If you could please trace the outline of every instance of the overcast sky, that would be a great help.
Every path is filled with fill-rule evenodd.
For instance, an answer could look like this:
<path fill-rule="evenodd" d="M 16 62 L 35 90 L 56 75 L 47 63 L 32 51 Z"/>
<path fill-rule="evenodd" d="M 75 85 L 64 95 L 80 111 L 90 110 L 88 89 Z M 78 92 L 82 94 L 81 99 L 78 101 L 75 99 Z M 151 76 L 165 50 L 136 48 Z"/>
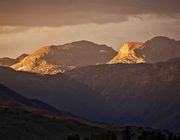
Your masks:
<path fill-rule="evenodd" d="M 119 48 L 122 43 L 126 41 L 145 41 L 155 36 L 161 35 L 180 40 L 180 0 L 0 0 L 0 57 L 8 56 L 11 57 L 16 57 L 22 53 L 29 53 L 40 47 L 52 44 L 63 44 L 69 42 L 80 40 L 88 40 L 102 44 L 107 44 L 115 49 Z"/>

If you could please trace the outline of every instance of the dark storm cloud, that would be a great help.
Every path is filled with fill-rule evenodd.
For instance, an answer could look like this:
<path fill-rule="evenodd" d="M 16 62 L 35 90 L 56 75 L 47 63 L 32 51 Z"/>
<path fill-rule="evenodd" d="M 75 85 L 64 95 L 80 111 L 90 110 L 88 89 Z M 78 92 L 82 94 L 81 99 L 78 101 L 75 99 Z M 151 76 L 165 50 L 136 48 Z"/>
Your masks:
<path fill-rule="evenodd" d="M 12 25 L 35 26 L 53 26 L 70 25 L 77 24 L 96 23 L 100 23 L 117 22 L 126 21 L 129 16 L 138 16 L 142 14 L 150 14 L 158 16 L 168 16 L 175 17 L 180 14 L 180 0 L 0 0 L 0 25 Z"/>

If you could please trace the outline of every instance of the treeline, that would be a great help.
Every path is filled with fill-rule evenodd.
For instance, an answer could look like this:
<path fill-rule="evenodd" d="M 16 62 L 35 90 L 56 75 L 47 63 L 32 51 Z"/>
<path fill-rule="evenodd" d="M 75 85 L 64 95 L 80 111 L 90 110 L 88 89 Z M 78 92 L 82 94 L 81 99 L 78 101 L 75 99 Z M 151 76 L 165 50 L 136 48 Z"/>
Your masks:
<path fill-rule="evenodd" d="M 122 140 L 133 140 L 131 139 L 136 140 L 180 140 L 180 135 L 174 134 L 171 132 L 165 131 L 167 132 L 153 131 L 154 130 L 150 131 L 146 130 L 140 127 L 138 131 L 134 132 L 133 133 L 130 126 L 129 126 L 125 127 L 125 128 L 122 134 Z"/>
<path fill-rule="evenodd" d="M 113 140 L 117 140 L 117 136 L 115 132 L 109 131 L 107 132 L 106 132 L 98 134 L 91 134 L 90 137 L 84 137 L 81 139 L 79 135 L 77 134 L 68 136 L 67 140 Z"/>
<path fill-rule="evenodd" d="M 167 132 L 152 131 L 146 130 L 142 128 L 138 128 L 140 129 L 136 131 L 132 131 L 131 127 L 127 126 L 128 127 L 125 127 L 123 131 L 117 133 L 112 131 L 108 131 L 103 133 L 96 134 L 92 134 L 88 137 L 82 137 L 77 134 L 73 135 L 69 135 L 67 139 L 68 140 L 180 140 L 180 135 L 174 134 L 170 132 L 167 131 Z"/>

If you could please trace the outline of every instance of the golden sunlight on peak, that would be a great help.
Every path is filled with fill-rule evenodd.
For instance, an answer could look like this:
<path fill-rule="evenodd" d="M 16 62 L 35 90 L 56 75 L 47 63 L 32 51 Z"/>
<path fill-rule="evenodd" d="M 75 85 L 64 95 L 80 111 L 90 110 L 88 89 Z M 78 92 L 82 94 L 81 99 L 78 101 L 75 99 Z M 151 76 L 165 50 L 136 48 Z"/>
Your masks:
<path fill-rule="evenodd" d="M 109 64 L 120 63 L 144 63 L 145 61 L 143 56 L 138 56 L 136 52 L 136 50 L 142 49 L 143 47 L 143 43 L 141 42 L 125 42 L 119 50 L 117 55 L 111 60 L 107 63 Z"/>

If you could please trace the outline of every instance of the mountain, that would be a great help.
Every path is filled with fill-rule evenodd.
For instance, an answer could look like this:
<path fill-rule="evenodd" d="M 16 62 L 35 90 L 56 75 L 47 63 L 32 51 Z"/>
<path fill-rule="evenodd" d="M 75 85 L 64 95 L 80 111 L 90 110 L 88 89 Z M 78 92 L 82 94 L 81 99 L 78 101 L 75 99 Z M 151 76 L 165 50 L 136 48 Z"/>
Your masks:
<path fill-rule="evenodd" d="M 23 60 L 23 59 L 29 55 L 30 54 L 26 54 L 24 53 L 22 54 L 15 59 L 19 62 Z"/>
<path fill-rule="evenodd" d="M 29 54 L 23 54 L 21 55 L 15 59 L 7 57 L 0 58 L 0 66 L 10 66 L 19 62 L 27 56 Z"/>
<path fill-rule="evenodd" d="M 117 53 L 111 48 L 105 45 L 96 44 L 92 42 L 83 40 L 65 44 L 63 45 L 54 45 L 43 47 L 37 50 L 30 55 L 24 54 L 15 59 L 9 58 L 0 58 L 0 65 L 5 66 L 10 66 L 16 70 L 25 71 L 43 74 L 54 74 L 68 70 L 78 67 L 93 65 L 101 64 L 130 63 L 132 64 L 137 63 L 154 63 L 158 62 L 165 61 L 172 58 L 180 57 L 180 42 L 163 36 L 157 36 L 143 43 L 141 42 L 127 42 L 122 45 Z"/>
<path fill-rule="evenodd" d="M 117 55 L 112 59 L 108 62 L 108 64 L 123 63 L 154 63 L 158 62 L 165 61 L 172 58 L 180 57 L 180 41 L 178 41 L 171 39 L 167 37 L 159 36 L 153 38 L 152 39 L 145 42 L 146 43 L 134 42 L 130 42 L 124 43 L 120 49 L 119 50 Z"/>
<path fill-rule="evenodd" d="M 16 140 L 20 139 L 27 140 L 37 139 L 39 140 L 50 139 L 57 140 L 61 139 L 62 140 L 66 140 L 68 135 L 75 134 L 79 134 L 82 136 L 88 136 L 92 133 L 101 133 L 109 130 L 113 130 L 111 125 L 102 124 L 88 121 L 87 120 L 75 117 L 70 114 L 61 112 L 56 110 L 56 112 L 50 112 L 52 111 L 46 108 L 42 108 L 38 105 L 44 105 L 46 104 L 38 101 L 34 102 L 22 96 L 10 89 L 1 84 L 0 85 L 0 127 L 1 125 L 0 134 L 0 138 L 4 140 Z"/>
<path fill-rule="evenodd" d="M 105 99 L 107 104 L 111 107 L 112 111 L 111 114 L 111 118 L 105 117 L 108 120 L 114 120 L 116 123 L 134 125 L 142 125 L 149 126 L 157 128 L 161 128 L 178 129 L 179 131 L 180 126 L 180 122 L 178 119 L 180 116 L 180 112 L 178 108 L 180 107 L 180 59 L 174 59 L 170 61 L 153 64 L 121 64 L 107 65 L 93 66 L 76 69 L 65 73 L 70 77 L 86 85 L 97 92 Z"/>
<path fill-rule="evenodd" d="M 145 57 L 145 61 L 149 63 L 154 63 L 162 61 L 165 61 L 172 58 L 180 57 L 180 41 L 177 41 L 173 39 L 171 39 L 167 37 L 162 36 L 158 36 L 156 37 L 155 37 L 150 40 L 149 40 L 144 43 L 144 49 L 140 50 L 137 51 L 137 54 L 146 56 Z"/>
<path fill-rule="evenodd" d="M 179 110 L 180 104 L 180 62 L 178 58 L 164 62 L 153 64 L 123 64 L 101 65 L 83 67 L 74 69 L 70 71 L 67 71 L 63 74 L 60 73 L 55 75 L 40 75 L 31 73 L 14 71 L 13 69 L 1 67 L 0 70 L 0 82 L 27 97 L 37 98 L 46 102 L 54 106 L 59 109 L 63 109 L 63 111 L 71 112 L 76 115 L 82 116 L 92 120 L 107 122 L 112 122 L 124 125 L 147 126 L 155 128 L 179 130 L 180 126 L 179 118 L 180 114 Z"/>
<path fill-rule="evenodd" d="M 7 57 L 2 57 L 4 58 L 0 58 L 0 66 L 10 66 L 18 62 L 16 59 L 11 58 Z"/>
<path fill-rule="evenodd" d="M 128 135 L 135 140 L 139 140 L 139 137 L 144 137 L 144 133 L 146 133 L 146 136 L 153 138 L 153 139 L 163 137 L 167 137 L 175 138 L 175 136 L 170 132 L 166 130 L 164 131 L 155 129 L 139 127 L 129 126 L 124 127 L 120 127 L 116 125 L 112 125 L 89 121 L 81 118 L 76 117 L 66 113 L 58 111 L 52 113 L 51 110 L 44 110 L 44 108 L 37 108 L 37 103 L 41 101 L 36 101 L 36 104 L 32 103 L 31 100 L 24 97 L 10 89 L 1 84 L 0 85 L 0 127 L 1 125 L 0 134 L 0 138 L 4 140 L 17 140 L 21 139 L 26 140 L 38 139 L 39 140 L 50 139 L 57 140 L 61 139 L 62 140 L 66 140 L 70 137 L 79 135 L 81 138 L 86 137 L 92 137 L 92 135 L 98 137 L 102 137 L 106 136 L 110 137 L 117 137 L 117 140 L 121 140 L 123 138 Z"/>
<path fill-rule="evenodd" d="M 1 84 L 0 85 L 0 98 L 1 102 L 0 103 L 0 107 L 11 107 L 16 108 L 20 107 L 21 108 L 30 109 L 31 111 L 38 110 L 42 112 L 44 111 L 45 113 L 45 111 L 51 113 L 59 113 L 61 112 L 57 109 L 39 100 L 35 99 L 29 99 L 24 97 L 10 89 Z"/>
<path fill-rule="evenodd" d="M 126 44 L 125 42 L 119 50 L 117 55 L 112 59 L 108 62 L 108 64 L 121 63 L 144 63 L 145 61 L 143 57 L 142 56 L 138 56 L 136 52 L 136 50 L 140 50 L 143 49 L 143 43 L 139 42 L 126 42 Z"/>
<path fill-rule="evenodd" d="M 0 82 L 21 94 L 22 95 L 29 98 L 34 98 L 39 99 L 46 102 L 47 103 L 54 106 L 59 109 L 63 111 L 70 112 L 76 115 L 86 117 L 86 118 L 91 116 L 91 118 L 100 118 L 106 114 L 99 113 L 100 110 L 106 110 L 101 108 L 105 107 L 108 108 L 103 98 L 95 91 L 91 89 L 85 85 L 77 81 L 72 79 L 65 75 L 61 73 L 54 75 L 43 75 L 25 72 L 20 71 L 16 71 L 10 68 L 6 67 L 0 67 Z M 97 107 L 95 103 L 93 102 L 98 103 L 98 102 L 103 104 Z"/>
<path fill-rule="evenodd" d="M 84 41 L 79 41 L 66 44 L 62 45 L 53 45 L 41 48 L 38 50 L 34 52 L 24 59 L 18 63 L 12 66 L 12 68 L 17 69 L 15 70 L 34 72 L 36 73 L 47 74 L 54 74 L 59 72 L 63 72 L 65 70 L 83 66 L 92 65 L 103 64 L 105 63 L 113 57 L 116 53 L 113 49 L 105 45 L 101 45 L 88 41 L 86 41 L 82 40 Z"/>

